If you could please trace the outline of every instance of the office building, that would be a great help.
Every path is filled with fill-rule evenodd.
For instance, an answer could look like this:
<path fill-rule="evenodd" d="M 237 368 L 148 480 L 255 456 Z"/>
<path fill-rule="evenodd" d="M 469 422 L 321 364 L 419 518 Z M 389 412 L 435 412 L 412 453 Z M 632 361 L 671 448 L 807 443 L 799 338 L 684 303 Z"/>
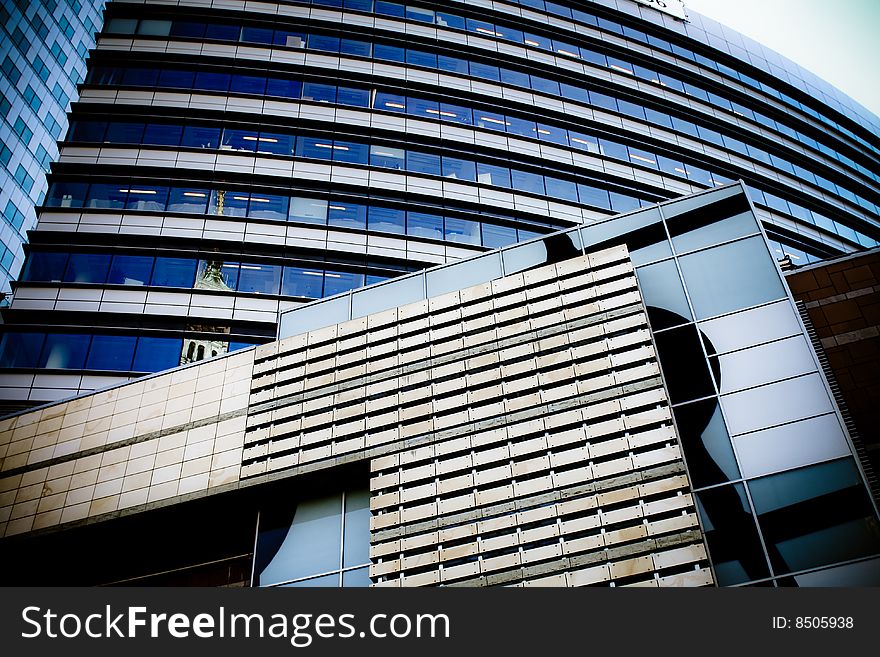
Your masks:
<path fill-rule="evenodd" d="M 194 0 L 183 4 L 111 1 L 56 163 L 11 306 L 3 314 L 0 393 L 9 412 L 275 339 L 279 313 L 320 298 L 434 266 L 743 179 L 774 251 L 800 265 L 878 245 L 878 120 L 826 84 L 767 50 L 695 13 L 688 20 L 631 0 L 592 2 L 497 1 L 411 2 L 332 0 L 216 3 Z"/>
<path fill-rule="evenodd" d="M 57 144 L 68 129 L 67 113 L 77 93 L 76 86 L 85 78 L 87 53 L 95 44 L 95 36 L 101 25 L 104 0 L 14 0 L 0 4 L 0 164 L 0 291 L 4 301 L 11 290 L 9 281 L 17 279 L 24 259 L 22 246 L 28 232 L 36 223 L 35 206 L 42 204 L 47 190 L 46 172 L 59 155 Z"/>
<path fill-rule="evenodd" d="M 864 460 L 855 445 L 744 187 L 737 183 L 333 296 L 282 314 L 279 340 L 0 419 L 0 521 L 5 583 L 198 584 L 273 586 L 803 586 L 880 584 L 880 524 L 866 484 Z"/>

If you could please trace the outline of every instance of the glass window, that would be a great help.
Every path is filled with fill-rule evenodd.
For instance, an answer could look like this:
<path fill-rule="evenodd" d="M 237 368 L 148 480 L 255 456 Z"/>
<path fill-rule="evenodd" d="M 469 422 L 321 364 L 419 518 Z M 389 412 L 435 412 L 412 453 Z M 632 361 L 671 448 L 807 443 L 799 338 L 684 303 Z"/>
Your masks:
<path fill-rule="evenodd" d="M 466 107 L 445 103 L 440 103 L 440 116 L 441 120 L 468 125 L 472 125 L 472 110 Z"/>
<path fill-rule="evenodd" d="M 415 66 L 421 66 L 434 69 L 437 69 L 437 54 L 409 48 L 411 49 L 406 49 L 406 63 Z"/>
<path fill-rule="evenodd" d="M 163 87 L 181 89 L 194 89 L 194 83 L 195 73 L 192 71 L 173 69 L 162 69 L 159 74 L 158 86 Z"/>
<path fill-rule="evenodd" d="M 799 321 L 790 303 L 786 300 L 781 302 L 701 323 L 699 328 L 711 341 L 717 353 L 725 353 L 784 337 L 796 335 L 801 332 Z"/>
<path fill-rule="evenodd" d="M 565 83 L 561 83 L 561 95 L 564 100 L 580 102 L 580 103 L 589 104 L 590 100 L 589 92 L 584 88 L 580 86 L 576 86 Z"/>
<path fill-rule="evenodd" d="M 459 180 L 475 181 L 476 177 L 475 162 L 446 156 L 442 156 L 442 172 L 443 176 Z"/>
<path fill-rule="evenodd" d="M 194 287 L 198 289 L 206 289 L 222 291 L 233 291 L 237 288 L 240 271 L 240 264 L 233 262 L 224 262 L 221 260 L 200 260 L 198 264 L 196 281 Z"/>
<path fill-rule="evenodd" d="M 324 274 L 323 270 L 307 269 L 286 266 L 284 267 L 281 292 L 281 295 L 303 297 L 314 299 L 322 297 Z"/>
<path fill-rule="evenodd" d="M 92 184 L 89 189 L 89 194 L 86 207 L 91 208 L 118 209 L 124 208 L 127 195 L 127 188 L 126 183 L 118 184 Z"/>
<path fill-rule="evenodd" d="M 353 292 L 351 303 L 351 317 L 355 318 L 364 316 L 424 299 L 424 281 L 422 275 L 415 275 L 401 278 L 382 285 Z"/>
<path fill-rule="evenodd" d="M 711 399 L 676 407 L 674 411 L 676 423 L 687 463 L 692 484 L 696 488 L 712 485 L 739 478 L 740 474 L 717 399 Z"/>
<path fill-rule="evenodd" d="M 303 222 L 324 225 L 327 223 L 327 214 L 328 206 L 327 201 L 301 197 L 294 197 L 290 199 L 290 212 L 289 219 L 293 221 Z"/>
<path fill-rule="evenodd" d="M 876 553 L 880 547 L 880 539 L 876 518 L 857 470 L 851 459 L 844 459 L 750 481 L 749 488 L 771 561 L 776 572 L 791 572 L 858 558 Z"/>
<path fill-rule="evenodd" d="M 443 218 L 438 215 L 413 211 L 407 212 L 407 234 L 414 237 L 443 240 Z"/>
<path fill-rule="evenodd" d="M 255 76 L 235 74 L 231 76 L 230 93 L 237 93 L 258 95 L 263 96 L 266 90 L 266 78 L 261 76 Z"/>
<path fill-rule="evenodd" d="M 137 33 L 140 35 L 159 36 L 168 36 L 171 30 L 172 22 L 168 20 L 160 20 L 142 19 L 139 24 Z"/>
<path fill-rule="evenodd" d="M 200 90 L 226 92 L 228 91 L 230 82 L 230 75 L 225 73 L 201 71 L 196 74 L 194 85 L 194 89 Z"/>
<path fill-rule="evenodd" d="M 402 149 L 383 146 L 373 144 L 370 149 L 370 163 L 372 166 L 389 168 L 403 170 L 405 166 L 405 151 Z"/>
<path fill-rule="evenodd" d="M 68 257 L 68 253 L 57 253 L 36 251 L 29 254 L 21 276 L 21 280 L 26 281 L 57 282 L 61 282 L 66 266 Z"/>
<path fill-rule="evenodd" d="M 368 89 L 340 86 L 337 88 L 337 103 L 341 105 L 360 107 L 369 107 L 371 99 L 371 91 Z"/>
<path fill-rule="evenodd" d="M 238 292 L 264 294 L 279 294 L 282 270 L 281 266 L 261 264 L 242 264 L 240 270 L 240 275 L 238 285 Z"/>
<path fill-rule="evenodd" d="M 373 49 L 374 58 L 377 60 L 391 61 L 401 63 L 405 63 L 405 50 L 404 48 L 381 43 L 375 43 Z"/>
<path fill-rule="evenodd" d="M 139 372 L 156 372 L 175 367 L 180 364 L 183 340 L 178 338 L 152 337 L 142 337 L 138 337 L 132 370 Z"/>
<path fill-rule="evenodd" d="M 406 110 L 408 114 L 422 117 L 435 118 L 439 117 L 439 106 L 438 101 L 409 97 L 406 100 Z"/>
<path fill-rule="evenodd" d="M 718 584 L 723 587 L 769 576 L 769 571 L 743 484 L 734 484 L 696 493 L 698 511 L 701 517 Z"/>
<path fill-rule="evenodd" d="M 332 159 L 336 161 L 358 164 L 369 164 L 369 147 L 367 144 L 335 140 L 333 144 Z"/>
<path fill-rule="evenodd" d="M 614 212 L 620 213 L 629 212 L 638 209 L 641 205 L 639 199 L 631 196 L 615 192 L 610 192 L 611 207 Z"/>
<path fill-rule="evenodd" d="M 437 11 L 436 14 L 436 24 L 442 27 L 457 29 L 465 29 L 465 19 L 461 16 L 449 14 L 445 12 Z"/>
<path fill-rule="evenodd" d="M 380 91 L 376 91 L 374 103 L 374 108 L 377 109 L 402 113 L 406 111 L 406 106 L 407 100 L 405 96 Z"/>
<path fill-rule="evenodd" d="M 512 227 L 482 223 L 482 242 L 483 246 L 494 248 L 500 248 L 517 242 L 516 229 Z"/>
<path fill-rule="evenodd" d="M 506 129 L 508 124 L 504 115 L 480 110 L 482 111 L 477 111 L 474 117 L 475 125 L 478 127 L 504 132 Z"/>
<path fill-rule="evenodd" d="M 169 188 L 164 186 L 157 186 L 136 184 L 129 188 L 125 208 L 129 209 L 160 212 L 165 210 L 169 193 Z"/>
<path fill-rule="evenodd" d="M 692 318 L 677 267 L 671 259 L 660 263 L 637 268 L 637 274 L 644 302 L 647 307 L 652 329 L 656 331 L 689 322 Z"/>
<path fill-rule="evenodd" d="M 310 34 L 308 38 L 308 49 L 327 52 L 338 53 L 340 48 L 340 40 L 338 37 L 316 34 Z"/>
<path fill-rule="evenodd" d="M 143 144 L 154 145 L 161 145 L 176 146 L 180 145 L 183 131 L 183 126 L 178 125 L 158 124 L 147 124 L 143 139 Z"/>
<path fill-rule="evenodd" d="M 671 402 L 676 403 L 697 399 L 715 394 L 713 378 L 717 381 L 719 377 L 717 369 L 711 374 L 707 365 L 697 330 L 692 325 L 654 333 L 654 337 L 663 373 L 663 377 L 669 391 Z"/>
<path fill-rule="evenodd" d="M 365 230 L 367 223 L 367 206 L 359 204 L 334 200 L 328 206 L 328 221 L 330 226 L 349 228 L 359 230 Z"/>
<path fill-rule="evenodd" d="M 414 151 L 408 151 L 406 154 L 406 167 L 408 172 L 441 176 L 441 159 L 439 155 Z"/>
<path fill-rule="evenodd" d="M 477 162 L 477 181 L 482 184 L 493 185 L 510 189 L 511 185 L 510 170 L 506 167 L 492 165 L 482 162 Z"/>
<path fill-rule="evenodd" d="M 249 26 L 244 26 L 242 29 L 240 41 L 247 43 L 270 44 L 273 42 L 273 29 L 261 28 Z"/>
<path fill-rule="evenodd" d="M 122 83 L 123 85 L 136 86 L 152 87 L 156 85 L 158 78 L 158 70 L 151 68 L 124 68 Z"/>
<path fill-rule="evenodd" d="M 507 132 L 513 134 L 531 138 L 535 138 L 537 132 L 537 128 L 534 121 L 509 116 L 506 117 L 507 125 Z"/>
<path fill-rule="evenodd" d="M 157 257 L 152 275 L 151 286 L 173 287 L 192 288 L 195 280 L 197 261 L 189 258 L 179 258 Z"/>
<path fill-rule="evenodd" d="M 110 264 L 111 256 L 102 254 L 77 254 L 75 253 L 70 255 L 64 277 L 64 282 L 83 283 L 91 283 L 102 284 L 105 282 Z"/>
<path fill-rule="evenodd" d="M 105 29 L 106 33 L 117 34 L 135 34 L 138 19 L 113 18 L 107 22 Z"/>
<path fill-rule="evenodd" d="M 369 230 L 399 234 L 404 234 L 405 230 L 405 210 L 378 206 L 370 206 L 368 213 L 368 224 Z"/>
<path fill-rule="evenodd" d="M 301 157 L 317 159 L 330 160 L 333 156 L 333 152 L 334 148 L 332 139 L 308 137 L 300 137 L 296 143 L 296 156 Z"/>
<path fill-rule="evenodd" d="M 524 35 L 524 44 L 526 45 L 544 50 L 552 50 L 552 44 L 550 40 L 544 37 L 525 32 Z"/>
<path fill-rule="evenodd" d="M 438 68 L 443 71 L 467 75 L 469 71 L 469 65 L 468 61 L 460 58 L 443 55 L 438 55 Z"/>
<path fill-rule="evenodd" d="M 480 223 L 475 221 L 450 217 L 445 217 L 445 237 L 446 241 L 476 245 L 480 245 L 481 240 L 480 233 Z"/>
<path fill-rule="evenodd" d="M 568 147 L 569 143 L 567 131 L 545 124 L 538 124 L 537 129 L 538 138 L 543 141 L 547 141 Z"/>
<path fill-rule="evenodd" d="M 365 41 L 342 38 L 340 45 L 340 52 L 344 54 L 365 57 L 370 57 L 372 52 L 372 43 Z"/>
<path fill-rule="evenodd" d="M 154 258 L 149 256 L 117 255 L 113 257 L 109 272 L 107 279 L 107 284 L 130 285 L 144 286 L 149 283 L 153 265 Z"/>
<path fill-rule="evenodd" d="M 202 213 L 206 212 L 209 191 L 203 189 L 181 188 L 175 187 L 170 190 L 167 208 L 167 212 Z"/>
<path fill-rule="evenodd" d="M 545 195 L 544 179 L 541 175 L 513 169 L 511 172 L 512 182 L 512 188 L 517 192 L 531 193 L 541 195 Z"/>
<path fill-rule="evenodd" d="M 239 41 L 240 27 L 234 24 L 212 24 L 207 25 L 205 36 L 208 39 L 212 39 L 232 41 Z"/>
<path fill-rule="evenodd" d="M 292 48 L 305 48 L 306 36 L 303 32 L 296 32 L 285 30 L 276 30 L 274 34 L 274 45 Z"/>
<path fill-rule="evenodd" d="M 698 319 L 704 318 L 756 305 L 786 296 L 774 261 L 761 237 L 754 237 L 681 257 L 680 262 L 686 285 Z"/>
<path fill-rule="evenodd" d="M 208 214 L 216 215 L 244 217 L 247 216 L 247 209 L 250 196 L 249 192 L 220 190 L 212 190 L 208 210 Z"/>
<path fill-rule="evenodd" d="M 181 146 L 185 147 L 202 148 L 218 148 L 220 141 L 220 128 L 193 126 L 185 126 L 182 139 Z"/>
<path fill-rule="evenodd" d="M 169 35 L 176 37 L 194 38 L 201 39 L 205 37 L 206 24 L 199 22 L 178 21 L 174 20 Z"/>
<path fill-rule="evenodd" d="M 45 335 L 41 333 L 30 333 L 8 332 L 0 336 L 0 367 L 5 368 L 28 367 L 37 367 Z"/>
<path fill-rule="evenodd" d="M 71 140 L 83 142 L 103 142 L 107 129 L 107 123 L 102 121 L 77 121 L 72 124 L 69 134 Z"/>
<path fill-rule="evenodd" d="M 364 275 L 356 273 L 332 271 L 325 271 L 324 276 L 324 287 L 323 296 L 328 297 L 364 286 Z"/>
<path fill-rule="evenodd" d="M 113 371 L 130 371 L 136 342 L 135 336 L 101 335 L 94 335 L 86 364 L 86 369 Z"/>
<path fill-rule="evenodd" d="M 295 139 L 294 135 L 281 133 L 261 132 L 257 140 L 256 145 L 257 152 L 286 156 L 294 155 L 295 151 Z"/>
<path fill-rule="evenodd" d="M 437 270 L 430 270 L 426 272 L 427 295 L 429 298 L 502 277 L 500 254 L 496 252 L 481 257 L 466 259 L 445 268 Z"/>
<path fill-rule="evenodd" d="M 47 334 L 39 363 L 39 367 L 51 369 L 83 369 L 91 338 L 91 335 L 75 334 Z"/>
<path fill-rule="evenodd" d="M 721 390 L 723 394 L 815 371 L 816 366 L 811 354 L 811 350 L 802 336 L 796 336 L 763 345 L 755 346 L 715 358 L 724 374 Z"/>
<path fill-rule="evenodd" d="M 302 81 L 284 78 L 279 78 L 269 77 L 267 80 L 266 96 L 297 99 L 301 98 L 302 92 Z"/>
<path fill-rule="evenodd" d="M 285 221 L 288 216 L 288 211 L 289 197 L 284 196 L 272 195 L 255 192 L 251 196 L 248 208 L 248 217 L 257 218 Z"/>
<path fill-rule="evenodd" d="M 563 201 L 578 202 L 578 195 L 576 183 L 547 176 L 545 178 L 546 190 L 546 194 L 553 199 Z"/>
<path fill-rule="evenodd" d="M 224 128 L 222 137 L 221 148 L 231 150 L 255 151 L 259 133 L 255 130 L 248 130 L 228 128 Z"/>
<path fill-rule="evenodd" d="M 405 15 L 405 10 L 404 5 L 399 3 L 389 2 L 382 0 L 376 0 L 375 5 L 375 14 L 388 15 L 403 18 Z"/>
<path fill-rule="evenodd" d="M 87 183 L 58 182 L 51 185 L 44 204 L 49 207 L 82 207 L 85 200 L 88 187 Z"/>

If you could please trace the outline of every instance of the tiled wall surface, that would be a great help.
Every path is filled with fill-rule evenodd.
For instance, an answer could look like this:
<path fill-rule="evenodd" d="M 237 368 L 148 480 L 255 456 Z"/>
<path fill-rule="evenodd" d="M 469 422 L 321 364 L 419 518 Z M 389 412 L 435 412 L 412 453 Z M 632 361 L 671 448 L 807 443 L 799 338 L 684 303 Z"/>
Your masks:
<path fill-rule="evenodd" d="M 880 411 L 876 403 L 880 396 L 880 379 L 876 376 L 880 365 L 880 250 L 875 249 L 867 254 L 852 256 L 828 263 L 790 272 L 785 277 L 796 299 L 805 303 L 812 324 L 822 344 L 847 407 L 861 439 L 864 443 L 875 474 L 880 472 Z"/>
<path fill-rule="evenodd" d="M 258 348 L 242 477 L 270 477 L 281 470 L 308 471 L 356 459 L 372 459 L 371 576 L 385 586 L 522 584 L 574 586 L 609 581 L 650 585 L 705 585 L 712 579 L 634 272 L 624 246 L 581 256 L 298 336 Z"/>
<path fill-rule="evenodd" d="M 238 481 L 253 360 L 253 350 L 212 360 L 0 420 L 0 535 L 9 536 L 62 524 L 139 511 L 221 489 Z"/>

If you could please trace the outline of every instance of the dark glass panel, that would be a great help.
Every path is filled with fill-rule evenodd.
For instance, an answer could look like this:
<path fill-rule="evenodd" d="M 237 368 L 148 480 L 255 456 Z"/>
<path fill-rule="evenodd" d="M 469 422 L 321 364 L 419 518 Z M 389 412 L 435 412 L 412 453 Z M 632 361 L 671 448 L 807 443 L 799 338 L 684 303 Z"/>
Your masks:
<path fill-rule="evenodd" d="M 676 403 L 696 399 L 715 394 L 712 379 L 701 345 L 697 330 L 692 325 L 654 333 L 655 343 L 671 402 Z"/>
<path fill-rule="evenodd" d="M 87 283 L 103 284 L 106 280 L 107 274 L 110 264 L 111 256 L 103 254 L 79 254 L 75 253 L 70 255 L 64 277 L 64 282 Z"/>
<path fill-rule="evenodd" d="M 132 363 L 136 341 L 135 336 L 94 335 L 86 364 L 87 369 L 114 371 L 130 371 Z"/>

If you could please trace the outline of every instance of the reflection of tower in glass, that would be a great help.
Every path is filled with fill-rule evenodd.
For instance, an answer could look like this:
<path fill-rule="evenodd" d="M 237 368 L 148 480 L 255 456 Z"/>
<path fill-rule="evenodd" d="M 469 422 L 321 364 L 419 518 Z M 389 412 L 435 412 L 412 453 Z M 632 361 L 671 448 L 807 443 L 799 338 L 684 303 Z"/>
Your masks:
<path fill-rule="evenodd" d="M 227 341 L 213 340 L 186 339 L 184 341 L 180 364 L 183 365 L 214 357 L 228 352 L 229 343 Z M 204 261 L 201 266 L 193 289 L 230 292 L 234 290 L 227 285 L 223 277 L 223 261 Z"/>

